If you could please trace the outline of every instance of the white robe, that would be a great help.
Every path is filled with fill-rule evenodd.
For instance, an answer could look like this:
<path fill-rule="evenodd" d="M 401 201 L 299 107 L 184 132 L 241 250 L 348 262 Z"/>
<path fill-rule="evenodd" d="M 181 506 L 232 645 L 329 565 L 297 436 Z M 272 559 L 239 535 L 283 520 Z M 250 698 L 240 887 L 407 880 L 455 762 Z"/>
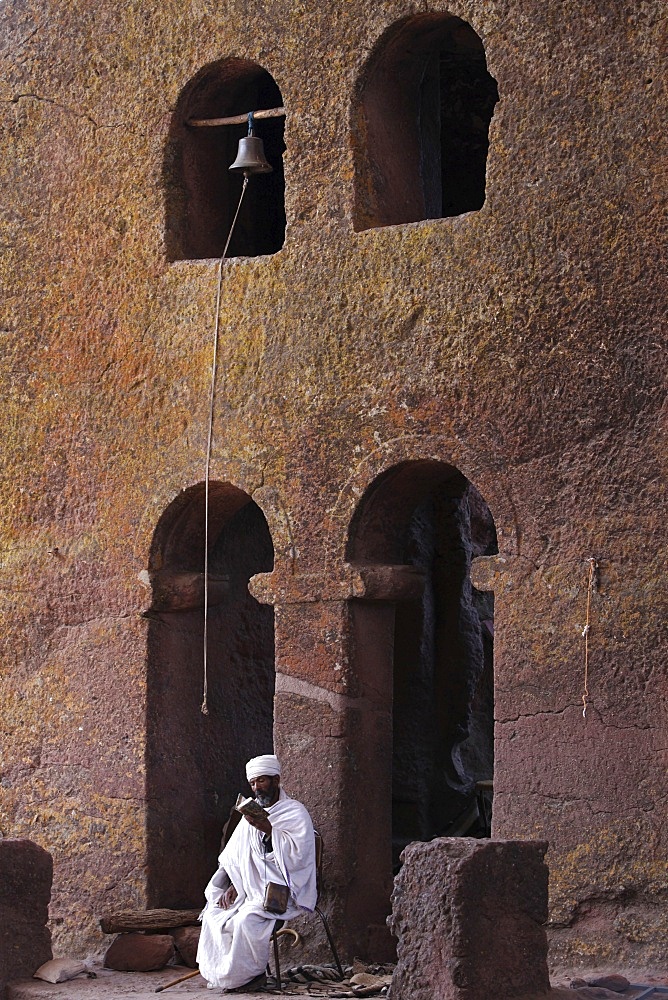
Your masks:
<path fill-rule="evenodd" d="M 242 819 L 237 826 L 219 859 L 220 867 L 207 886 L 205 892 L 207 904 L 201 915 L 202 926 L 197 955 L 197 961 L 201 975 L 215 987 L 230 989 L 243 985 L 265 971 L 269 958 L 271 934 L 276 920 L 293 918 L 304 910 L 312 912 L 317 901 L 315 846 L 312 822 L 304 805 L 288 797 L 281 788 L 279 800 L 267 810 L 272 827 L 272 851 L 265 856 L 261 832 Z M 279 917 L 262 907 L 267 882 L 286 884 L 291 888 L 287 912 Z M 231 881 L 238 894 L 233 906 L 226 910 L 216 904 Z"/>

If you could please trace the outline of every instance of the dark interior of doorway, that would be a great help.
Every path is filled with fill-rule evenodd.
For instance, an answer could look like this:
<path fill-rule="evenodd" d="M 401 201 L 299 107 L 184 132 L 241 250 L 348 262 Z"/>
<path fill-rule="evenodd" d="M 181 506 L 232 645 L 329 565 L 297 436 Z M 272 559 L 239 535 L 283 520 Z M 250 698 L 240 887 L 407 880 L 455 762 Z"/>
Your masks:
<path fill-rule="evenodd" d="M 365 563 L 381 562 L 415 567 L 423 573 L 424 585 L 421 596 L 396 602 L 394 618 L 392 720 L 392 869 L 397 870 L 401 851 L 412 840 L 426 841 L 438 836 L 491 836 L 491 783 L 493 779 L 493 594 L 478 592 L 469 581 L 472 558 L 498 552 L 495 527 L 489 508 L 477 489 L 457 469 L 438 461 L 405 462 L 378 478 L 362 502 L 355 528 L 354 562 Z"/>
<path fill-rule="evenodd" d="M 202 714 L 203 658 L 204 488 L 201 484 L 183 492 L 164 513 L 154 537 L 149 570 L 154 590 L 148 630 L 146 772 L 147 792 L 147 879 L 149 907 L 198 907 L 203 889 L 215 869 L 223 825 L 238 792 L 246 789 L 244 762 L 258 753 L 271 752 L 273 744 L 274 650 L 273 608 L 259 604 L 247 591 L 250 576 L 273 569 L 273 544 L 263 513 L 247 494 L 228 483 L 210 484 L 208 655 L 208 714 Z"/>

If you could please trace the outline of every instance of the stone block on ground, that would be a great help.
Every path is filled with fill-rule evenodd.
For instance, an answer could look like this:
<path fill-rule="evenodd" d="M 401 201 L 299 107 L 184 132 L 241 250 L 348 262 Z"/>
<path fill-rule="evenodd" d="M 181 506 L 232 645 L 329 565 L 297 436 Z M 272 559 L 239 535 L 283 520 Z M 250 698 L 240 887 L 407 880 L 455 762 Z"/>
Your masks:
<path fill-rule="evenodd" d="M 390 992 L 392 1000 L 485 1000 L 510 1000 L 524 995 L 547 993 L 550 987 L 547 963 L 547 941 L 544 923 L 547 919 L 548 871 L 543 859 L 548 845 L 544 842 L 499 841 L 464 838 L 439 838 L 428 843 L 411 843 L 403 853 L 403 866 L 395 881 L 389 926 L 398 939 L 398 962 Z"/>
<path fill-rule="evenodd" d="M 51 855 L 36 844 L 28 840 L 1 839 L 0 844 L 0 996 L 3 996 L 4 985 L 8 980 L 32 975 L 37 968 L 52 958 L 51 937 L 47 924 L 53 869 Z"/>
<path fill-rule="evenodd" d="M 159 934 L 128 933 L 119 935 L 112 944 L 105 955 L 104 963 L 105 967 L 118 971 L 125 971 L 146 972 L 161 969 L 174 957 L 175 951 L 174 941 L 171 935 Z"/>
<path fill-rule="evenodd" d="M 201 927 L 191 926 L 187 927 L 176 928 L 171 934 L 183 963 L 190 968 L 197 968 L 196 955 L 201 929 Z"/>
<path fill-rule="evenodd" d="M 617 974 L 608 974 L 595 977 L 587 980 L 587 984 L 590 986 L 604 988 L 617 993 L 623 993 L 629 988 L 630 984 L 629 980 L 624 976 Z"/>

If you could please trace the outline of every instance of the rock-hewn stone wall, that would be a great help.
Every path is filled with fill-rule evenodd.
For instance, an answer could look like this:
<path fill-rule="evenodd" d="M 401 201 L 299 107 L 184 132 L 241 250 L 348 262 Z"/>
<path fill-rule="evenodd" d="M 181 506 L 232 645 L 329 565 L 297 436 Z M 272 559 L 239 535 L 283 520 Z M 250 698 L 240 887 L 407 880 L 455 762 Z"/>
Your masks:
<path fill-rule="evenodd" d="M 379 939 L 391 892 L 392 607 L 407 591 L 396 574 L 380 590 L 347 562 L 350 526 L 364 492 L 392 467 L 430 461 L 472 483 L 492 510 L 499 556 L 473 566 L 476 587 L 494 591 L 495 836 L 550 841 L 552 948 L 559 960 L 657 960 L 666 956 L 665 716 L 664 497 L 661 486 L 663 375 L 661 237 L 662 78 L 659 61 L 664 4 L 626 0 L 458 0 L 429 10 L 462 18 L 478 36 L 499 95 L 489 129 L 485 205 L 468 215 L 355 231 L 356 178 L 366 160 L 363 94 L 380 38 L 417 9 L 403 0 L 310 2 L 79 3 L 8 0 L 4 6 L 0 111 L 6 142 L 0 164 L 3 204 L 2 428 L 0 631 L 2 637 L 0 831 L 35 840 L 54 855 L 53 926 L 60 949 L 82 953 L 101 944 L 96 915 L 147 903 L 147 835 L 163 783 L 152 782 L 146 722 L 167 717 L 171 673 L 150 657 L 146 571 L 157 572 L 153 533 L 175 497 L 203 481 L 217 266 L 207 260 L 169 262 L 165 208 L 173 203 L 175 108 L 200 69 L 230 56 L 257 64 L 275 80 L 285 105 L 285 244 L 274 256 L 233 259 L 223 269 L 212 479 L 244 492 L 265 514 L 274 550 L 274 572 L 251 587 L 275 608 L 275 747 L 285 758 L 286 784 L 310 806 L 327 843 L 327 904 L 351 953 Z M 220 786 L 203 771 L 190 788 L 169 788 L 184 831 L 215 859 L 215 831 L 237 789 Z M 213 696 L 208 715 L 188 721 L 188 747 L 173 743 L 178 761 L 219 740 L 235 755 L 224 702 Z M 588 717 L 581 717 L 588 558 L 599 561 L 599 583 L 590 601 Z M 243 619 L 220 649 L 246 650 Z M 184 635 L 176 611 L 163 627 L 171 638 Z M 427 487 L 432 465 L 408 468 Z"/>

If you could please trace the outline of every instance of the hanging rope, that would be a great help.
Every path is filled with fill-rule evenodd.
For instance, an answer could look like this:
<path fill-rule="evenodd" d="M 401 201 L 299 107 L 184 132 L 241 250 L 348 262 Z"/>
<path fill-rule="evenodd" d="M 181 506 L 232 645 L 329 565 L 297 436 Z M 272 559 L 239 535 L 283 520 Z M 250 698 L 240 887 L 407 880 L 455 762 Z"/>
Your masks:
<path fill-rule="evenodd" d="M 205 472 L 205 520 L 204 557 L 204 619 L 203 642 L 203 699 L 201 707 L 201 713 L 208 716 L 208 706 L 207 702 L 208 690 L 207 659 L 208 635 L 208 603 L 209 531 L 209 482 L 212 445 L 215 396 L 220 317 L 220 308 L 222 289 L 223 262 L 226 257 L 248 183 L 248 175 L 244 174 L 240 197 L 223 252 L 218 263 L 217 286 L 214 327 L 210 397 Z"/>
<path fill-rule="evenodd" d="M 582 697 L 583 711 L 583 717 L 586 721 L 586 716 L 589 696 L 588 679 L 589 641 L 591 600 L 592 594 L 596 584 L 596 575 L 598 567 L 596 560 L 593 558 L 589 558 L 589 570 L 587 590 L 586 619 L 582 635 L 585 641 L 584 674 L 584 688 Z"/>

